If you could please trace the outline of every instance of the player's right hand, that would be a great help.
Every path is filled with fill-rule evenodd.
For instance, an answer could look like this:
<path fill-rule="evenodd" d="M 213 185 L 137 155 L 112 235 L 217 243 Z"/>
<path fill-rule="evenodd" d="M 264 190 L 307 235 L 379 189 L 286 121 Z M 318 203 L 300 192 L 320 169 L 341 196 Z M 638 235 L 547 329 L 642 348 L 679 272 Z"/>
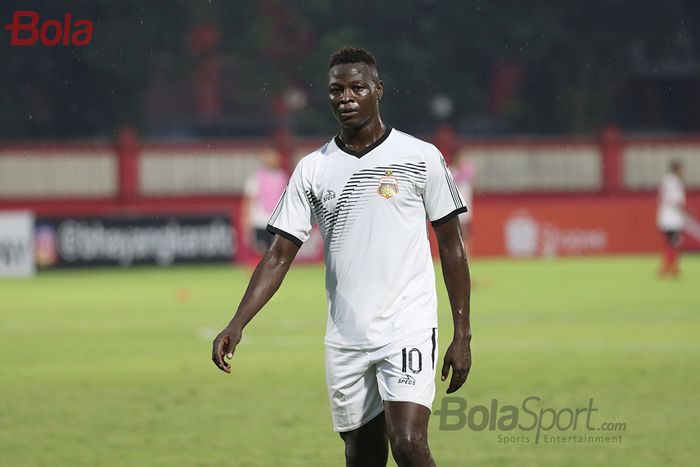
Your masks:
<path fill-rule="evenodd" d="M 231 366 L 225 359 L 232 360 L 236 347 L 240 341 L 242 336 L 242 333 L 240 329 L 233 327 L 226 327 L 215 339 L 213 342 L 212 353 L 212 360 L 218 368 L 227 373 L 231 373 Z"/>

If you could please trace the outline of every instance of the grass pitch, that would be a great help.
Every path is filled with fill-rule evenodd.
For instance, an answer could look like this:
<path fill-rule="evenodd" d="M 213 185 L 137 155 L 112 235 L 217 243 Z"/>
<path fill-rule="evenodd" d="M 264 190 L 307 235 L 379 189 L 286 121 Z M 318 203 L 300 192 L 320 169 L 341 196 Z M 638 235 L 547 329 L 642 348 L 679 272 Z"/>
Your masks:
<path fill-rule="evenodd" d="M 332 432 L 324 379 L 323 346 L 326 312 L 322 267 L 294 266 L 276 297 L 248 328 L 234 358 L 232 375 L 221 374 L 210 361 L 210 340 L 229 319 L 248 281 L 248 270 L 230 267 L 146 268 L 123 270 L 90 270 L 43 273 L 33 280 L 0 282 L 0 466 L 343 466 L 342 441 Z M 621 442 L 535 443 L 534 431 L 440 430 L 437 416 L 432 419 L 429 441 L 439 466 L 641 466 L 696 465 L 700 456 L 698 411 L 700 406 L 700 257 L 683 257 L 684 276 L 678 281 L 658 281 L 654 275 L 657 258 L 646 257 L 473 262 L 472 270 L 476 284 L 473 294 L 473 370 L 465 387 L 458 393 L 472 405 L 520 405 L 528 395 L 541 398 L 538 408 L 578 408 L 594 399 L 593 423 L 624 422 L 625 431 L 601 434 L 622 435 Z M 451 321 L 440 273 L 440 361 L 451 334 Z M 435 409 L 439 408 L 447 384 L 438 382 Z M 549 430 L 548 435 L 572 435 L 571 431 Z M 514 441 L 504 445 L 503 436 Z"/>

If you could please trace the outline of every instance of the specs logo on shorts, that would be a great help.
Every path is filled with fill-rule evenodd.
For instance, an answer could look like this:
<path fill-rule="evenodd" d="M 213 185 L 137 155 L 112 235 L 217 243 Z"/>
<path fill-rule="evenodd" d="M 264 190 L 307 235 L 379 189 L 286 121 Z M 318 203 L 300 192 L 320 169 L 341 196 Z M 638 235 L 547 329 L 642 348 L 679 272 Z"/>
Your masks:
<path fill-rule="evenodd" d="M 379 181 L 379 186 L 377 191 L 379 195 L 387 199 L 391 198 L 399 192 L 399 188 L 398 181 L 393 175 L 392 170 L 387 170 L 384 177 L 381 177 Z"/>
<path fill-rule="evenodd" d="M 411 376 L 405 373 L 404 377 L 399 378 L 397 383 L 400 384 L 411 385 L 415 386 L 416 384 L 416 379 Z"/>
<path fill-rule="evenodd" d="M 325 202 L 329 201 L 336 198 L 336 193 L 332 190 L 328 190 L 324 195 L 322 198 L 322 201 Z"/>

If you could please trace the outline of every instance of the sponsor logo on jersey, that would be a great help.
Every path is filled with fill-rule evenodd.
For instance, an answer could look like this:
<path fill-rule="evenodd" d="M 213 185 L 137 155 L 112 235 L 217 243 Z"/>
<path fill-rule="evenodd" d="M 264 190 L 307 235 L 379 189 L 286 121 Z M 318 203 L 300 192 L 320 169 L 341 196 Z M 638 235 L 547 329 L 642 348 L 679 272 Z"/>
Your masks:
<path fill-rule="evenodd" d="M 399 192 L 398 180 L 393 176 L 393 172 L 391 170 L 387 170 L 384 177 L 380 178 L 378 190 L 377 189 L 378 194 L 386 199 L 391 198 Z"/>
<path fill-rule="evenodd" d="M 332 190 L 328 190 L 324 195 L 322 198 L 322 201 L 325 202 L 329 201 L 336 198 L 336 193 Z"/>
<path fill-rule="evenodd" d="M 415 386 L 416 384 L 416 379 L 411 376 L 407 374 L 404 374 L 404 377 L 399 378 L 397 383 L 400 384 L 411 385 Z"/>

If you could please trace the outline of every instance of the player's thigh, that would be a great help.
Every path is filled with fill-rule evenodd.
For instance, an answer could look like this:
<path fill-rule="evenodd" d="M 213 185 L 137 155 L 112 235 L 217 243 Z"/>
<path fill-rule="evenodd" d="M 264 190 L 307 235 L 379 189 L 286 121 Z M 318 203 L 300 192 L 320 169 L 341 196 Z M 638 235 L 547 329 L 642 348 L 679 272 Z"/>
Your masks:
<path fill-rule="evenodd" d="M 407 440 L 412 440 L 421 444 L 427 444 L 428 425 L 430 416 L 430 410 L 423 405 L 411 402 L 397 402 L 385 401 L 385 419 L 387 435 L 394 446 Z"/>
<path fill-rule="evenodd" d="M 380 413 L 368 422 L 359 427 L 349 431 L 339 432 L 340 436 L 346 444 L 348 448 L 364 451 L 370 457 L 377 457 L 386 453 L 387 438 L 386 423 L 384 413 Z"/>
<path fill-rule="evenodd" d="M 388 459 L 388 441 L 386 431 L 384 414 L 380 413 L 371 420 L 358 428 L 350 431 L 339 433 L 345 444 L 346 465 L 354 467 L 385 467 Z"/>

